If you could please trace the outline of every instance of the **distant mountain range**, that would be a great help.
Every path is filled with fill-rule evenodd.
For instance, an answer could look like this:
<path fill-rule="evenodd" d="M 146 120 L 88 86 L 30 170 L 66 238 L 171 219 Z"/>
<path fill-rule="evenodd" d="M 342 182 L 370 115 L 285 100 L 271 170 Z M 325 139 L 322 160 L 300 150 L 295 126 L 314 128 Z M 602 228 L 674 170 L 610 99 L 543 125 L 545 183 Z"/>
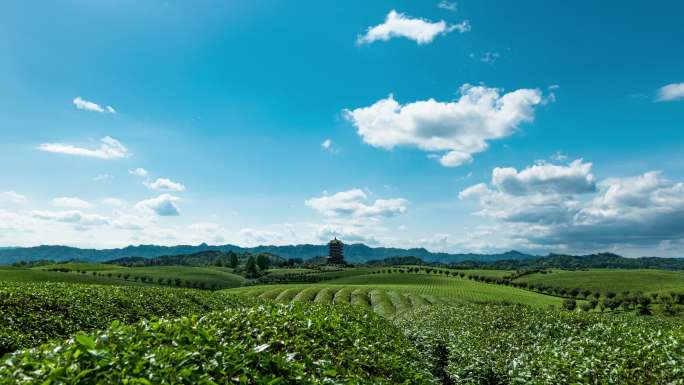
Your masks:
<path fill-rule="evenodd" d="M 124 248 L 106 249 L 86 249 L 64 246 L 44 246 L 30 247 L 0 248 L 0 264 L 9 264 L 20 261 L 50 260 L 57 261 L 78 260 L 96 262 L 102 262 L 125 257 L 140 257 L 149 258 L 167 255 L 181 255 L 213 250 L 226 252 L 231 251 L 241 253 L 245 252 L 258 253 L 264 252 L 274 254 L 286 259 L 291 258 L 309 259 L 328 254 L 327 245 L 315 245 L 311 244 L 280 246 L 260 246 L 247 248 L 233 245 L 210 246 L 205 243 L 195 246 L 188 245 L 168 246 L 149 245 L 129 246 Z M 501 260 L 517 260 L 534 259 L 540 257 L 513 251 L 496 254 L 456 254 L 431 252 L 423 248 L 415 248 L 409 249 L 378 247 L 370 247 L 364 244 L 345 245 L 345 260 L 354 263 L 360 263 L 394 257 L 410 256 L 419 258 L 426 262 L 433 263 L 455 263 L 465 261 L 472 261 L 491 262 Z"/>

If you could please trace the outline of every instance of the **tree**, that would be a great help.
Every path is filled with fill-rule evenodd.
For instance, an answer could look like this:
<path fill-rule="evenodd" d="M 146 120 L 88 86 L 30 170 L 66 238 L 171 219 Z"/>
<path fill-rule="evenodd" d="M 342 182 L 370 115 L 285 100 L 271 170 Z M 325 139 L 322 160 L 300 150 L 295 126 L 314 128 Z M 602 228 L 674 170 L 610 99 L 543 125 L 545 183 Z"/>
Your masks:
<path fill-rule="evenodd" d="M 255 278 L 259 277 L 259 272 L 258 267 L 255 260 L 253 256 L 250 256 L 247 261 L 245 269 L 245 276 L 248 278 Z"/>
<path fill-rule="evenodd" d="M 662 307 L 664 315 L 665 314 L 671 316 L 676 315 L 678 311 L 677 310 L 674 300 L 670 297 L 663 297 L 662 301 L 663 305 Z"/>
<path fill-rule="evenodd" d="M 237 268 L 237 267 L 239 263 L 238 257 L 236 253 L 232 251 L 230 251 L 229 254 L 229 263 L 231 268 Z"/>
<path fill-rule="evenodd" d="M 571 311 L 575 310 L 575 309 L 577 305 L 575 300 L 573 299 L 567 299 L 563 301 L 563 307 L 567 310 Z"/>
<path fill-rule="evenodd" d="M 652 301 L 650 297 L 639 294 L 636 298 L 637 306 L 637 310 L 638 314 L 643 315 L 650 315 L 652 314 L 650 306 Z"/>
<path fill-rule="evenodd" d="M 608 308 L 613 311 L 617 309 L 620 305 L 621 301 L 616 299 L 613 297 L 604 298 L 604 299 L 602 303 L 606 308 Z"/>
<path fill-rule="evenodd" d="M 270 259 L 267 254 L 262 253 L 257 256 L 256 263 L 260 270 L 267 270 L 271 263 Z"/>

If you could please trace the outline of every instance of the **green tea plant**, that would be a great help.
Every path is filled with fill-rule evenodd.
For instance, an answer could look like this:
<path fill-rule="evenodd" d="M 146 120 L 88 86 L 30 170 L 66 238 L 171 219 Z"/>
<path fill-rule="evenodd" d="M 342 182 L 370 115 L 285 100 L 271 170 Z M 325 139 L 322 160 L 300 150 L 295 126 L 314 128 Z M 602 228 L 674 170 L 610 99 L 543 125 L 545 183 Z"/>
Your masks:
<path fill-rule="evenodd" d="M 640 317 L 633 314 L 604 314 L 575 311 L 546 310 L 518 305 L 462 305 L 421 307 L 394 320 L 395 324 L 402 329 L 429 363 L 429 368 L 435 376 L 442 378 L 444 383 L 476 384 L 684 384 L 684 326 L 679 319 L 663 317 Z"/>
<path fill-rule="evenodd" d="M 0 282 L 0 356 L 8 352 L 21 348 L 32 347 L 54 338 L 65 338 L 78 331 L 85 331 L 107 327 L 114 319 L 128 324 L 143 319 L 163 316 L 174 317 L 200 313 L 255 302 L 245 297 L 236 297 L 223 292 L 207 292 L 185 289 L 172 289 L 136 286 L 108 286 L 54 283 Z"/>
<path fill-rule="evenodd" d="M 401 332 L 379 316 L 350 306 L 288 305 L 267 304 L 249 308 L 235 309 L 172 320 L 144 321 L 131 325 L 122 325 L 115 321 L 109 330 L 93 334 L 79 334 L 65 342 L 13 353 L 7 356 L 0 365 L 0 384 L 48 383 L 53 384 L 321 384 L 432 384 L 432 380 L 418 354 Z"/>

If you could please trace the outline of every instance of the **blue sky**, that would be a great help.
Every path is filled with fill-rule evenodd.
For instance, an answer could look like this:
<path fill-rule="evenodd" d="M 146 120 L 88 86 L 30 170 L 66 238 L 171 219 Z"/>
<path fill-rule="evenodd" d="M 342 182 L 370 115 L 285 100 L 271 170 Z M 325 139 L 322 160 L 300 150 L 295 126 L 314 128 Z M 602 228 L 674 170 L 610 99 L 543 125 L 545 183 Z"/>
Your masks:
<path fill-rule="evenodd" d="M 631 255 L 684 255 L 684 126 L 684 27 L 680 19 L 684 5 L 675 1 L 577 1 L 571 2 L 419 1 L 296 1 L 74 1 L 4 3 L 0 15 L 0 225 L 0 246 L 63 244 L 93 247 L 109 247 L 143 243 L 278 244 L 319 243 L 334 235 L 346 241 L 405 247 L 422 246 L 432 250 L 491 252 L 514 248 L 539 253 L 611 250 Z"/>

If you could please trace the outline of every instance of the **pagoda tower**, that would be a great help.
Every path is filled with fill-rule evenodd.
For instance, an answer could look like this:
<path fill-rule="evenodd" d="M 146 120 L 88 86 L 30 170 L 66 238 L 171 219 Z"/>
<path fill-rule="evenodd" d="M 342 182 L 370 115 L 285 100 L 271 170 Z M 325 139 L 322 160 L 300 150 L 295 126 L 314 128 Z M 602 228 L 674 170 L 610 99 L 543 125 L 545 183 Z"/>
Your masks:
<path fill-rule="evenodd" d="M 328 243 L 329 252 L 328 259 L 328 263 L 333 264 L 345 264 L 344 259 L 344 251 L 343 253 L 344 244 L 339 240 L 336 237 Z"/>

